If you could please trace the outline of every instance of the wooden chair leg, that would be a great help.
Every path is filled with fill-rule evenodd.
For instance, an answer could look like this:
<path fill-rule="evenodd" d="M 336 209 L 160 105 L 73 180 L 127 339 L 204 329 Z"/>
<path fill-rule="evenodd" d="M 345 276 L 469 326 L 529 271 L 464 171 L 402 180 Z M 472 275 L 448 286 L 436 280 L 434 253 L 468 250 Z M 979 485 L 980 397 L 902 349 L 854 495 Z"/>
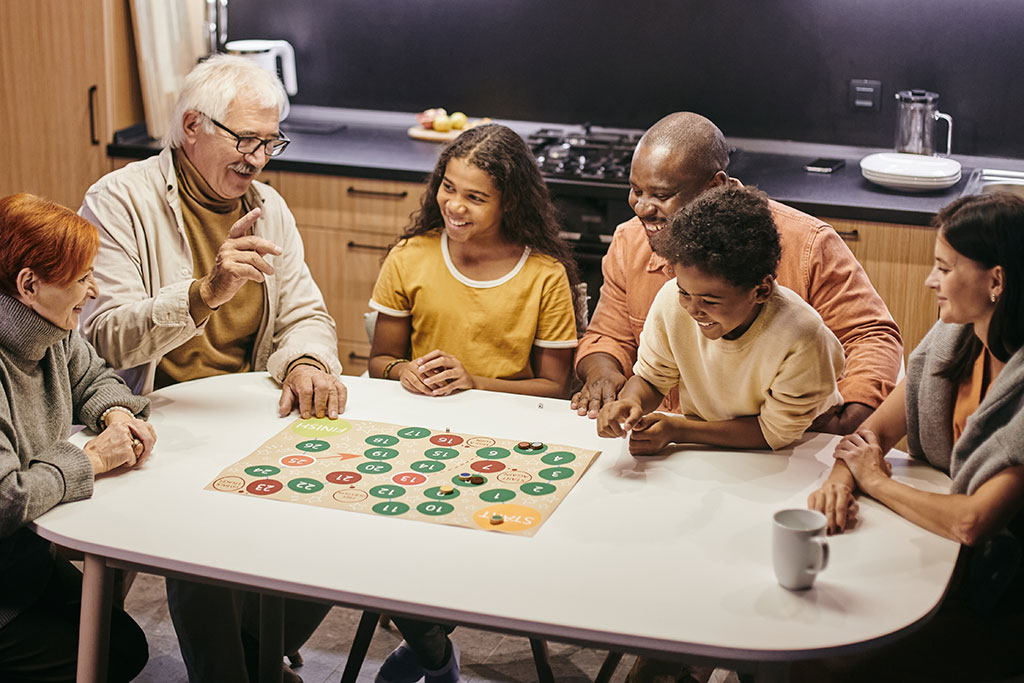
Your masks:
<path fill-rule="evenodd" d="M 622 652 L 609 651 L 598 673 L 594 683 L 609 683 L 617 668 L 623 656 Z"/>
<path fill-rule="evenodd" d="M 390 630 L 391 624 L 390 617 L 386 614 L 381 614 L 379 620 L 379 626 L 386 630 Z"/>
<path fill-rule="evenodd" d="M 531 648 L 538 676 L 539 683 L 554 683 L 554 678 L 549 659 L 547 642 L 543 640 L 535 638 L 530 638 Z"/>
<path fill-rule="evenodd" d="M 357 679 L 370 644 L 372 640 L 375 628 L 380 618 L 378 613 L 364 611 L 362 615 L 354 638 L 348 656 L 340 683 L 354 683 Z"/>

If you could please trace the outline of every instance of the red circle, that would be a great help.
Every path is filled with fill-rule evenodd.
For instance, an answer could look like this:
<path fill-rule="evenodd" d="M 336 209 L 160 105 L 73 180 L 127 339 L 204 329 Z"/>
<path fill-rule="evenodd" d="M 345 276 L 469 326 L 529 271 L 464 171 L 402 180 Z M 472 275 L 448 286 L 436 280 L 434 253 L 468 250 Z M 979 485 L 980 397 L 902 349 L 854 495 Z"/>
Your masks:
<path fill-rule="evenodd" d="M 316 462 L 316 458 L 302 454 L 294 454 L 285 456 L 280 459 L 280 464 L 286 467 L 302 467 L 310 465 Z"/>
<path fill-rule="evenodd" d="M 400 472 L 392 476 L 391 481 L 396 484 L 404 486 L 414 486 L 422 484 L 427 481 L 427 477 L 423 474 L 412 472 Z"/>
<path fill-rule="evenodd" d="M 251 482 L 246 488 L 246 491 L 254 495 L 270 495 L 279 491 L 284 487 L 283 483 L 276 480 L 268 479 L 262 479 Z"/>
<path fill-rule="evenodd" d="M 460 436 L 453 434 L 446 433 L 442 434 L 437 434 L 429 438 L 431 443 L 441 446 L 455 446 L 463 443 L 464 439 Z"/>
<path fill-rule="evenodd" d="M 332 483 L 344 485 L 349 485 L 359 481 L 362 479 L 362 475 L 356 472 L 346 471 L 329 472 L 325 477 L 326 480 Z"/>
<path fill-rule="evenodd" d="M 506 465 L 500 461 L 488 460 L 472 462 L 470 468 L 478 472 L 487 473 L 494 473 L 499 472 L 505 469 Z"/>

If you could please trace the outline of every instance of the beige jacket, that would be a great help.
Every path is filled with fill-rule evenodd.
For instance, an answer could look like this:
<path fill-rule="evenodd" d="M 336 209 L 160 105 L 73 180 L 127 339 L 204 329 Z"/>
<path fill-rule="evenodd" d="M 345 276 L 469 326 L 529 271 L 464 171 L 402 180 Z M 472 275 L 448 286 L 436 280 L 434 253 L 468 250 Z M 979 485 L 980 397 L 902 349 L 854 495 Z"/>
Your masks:
<path fill-rule="evenodd" d="M 205 322 L 197 327 L 189 314 L 188 290 L 195 277 L 191 249 L 186 236 L 170 148 L 166 148 L 157 156 L 130 164 L 101 178 L 88 190 L 79 213 L 99 228 L 100 246 L 95 263 L 95 276 L 100 291 L 98 299 L 88 302 L 83 313 L 82 333 L 137 393 L 147 393 L 153 389 L 155 369 L 163 355 L 204 330 Z M 302 355 L 312 356 L 336 373 L 340 373 L 335 323 L 327 311 L 322 295 L 305 264 L 303 246 L 294 218 L 282 197 L 271 187 L 255 181 L 254 185 L 264 210 L 252 233 L 278 244 L 283 254 L 265 256 L 276 272 L 265 279 L 263 316 L 255 344 L 254 370 L 268 370 L 280 382 L 290 361 Z"/>

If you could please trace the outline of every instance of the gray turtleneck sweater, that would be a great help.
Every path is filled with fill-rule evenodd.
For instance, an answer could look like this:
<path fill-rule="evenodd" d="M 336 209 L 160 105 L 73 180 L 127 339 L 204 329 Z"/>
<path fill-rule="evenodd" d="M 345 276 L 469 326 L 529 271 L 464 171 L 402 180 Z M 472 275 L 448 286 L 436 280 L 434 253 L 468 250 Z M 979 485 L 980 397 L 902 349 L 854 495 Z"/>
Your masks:
<path fill-rule="evenodd" d="M 14 298 L 0 292 L 0 444 L 0 629 L 38 598 L 50 575 L 53 566 L 48 543 L 25 528 L 26 524 L 60 503 L 88 498 L 92 494 L 94 474 L 85 452 L 67 441 L 73 424 L 81 424 L 100 432 L 100 415 L 110 406 L 124 406 L 143 418 L 149 415 L 149 400 L 134 395 L 76 330 L 68 331 L 57 327 Z"/>

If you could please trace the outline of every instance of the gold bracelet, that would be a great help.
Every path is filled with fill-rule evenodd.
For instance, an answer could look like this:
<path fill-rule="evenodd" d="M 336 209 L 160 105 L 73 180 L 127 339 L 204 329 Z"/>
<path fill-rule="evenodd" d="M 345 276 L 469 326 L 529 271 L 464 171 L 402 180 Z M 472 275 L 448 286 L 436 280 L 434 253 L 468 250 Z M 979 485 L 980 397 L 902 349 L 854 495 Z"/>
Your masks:
<path fill-rule="evenodd" d="M 384 370 L 382 374 L 382 379 L 390 379 L 390 372 L 397 364 L 406 362 L 410 362 L 409 359 L 400 358 L 402 359 L 396 359 L 390 362 L 386 365 Z"/>

